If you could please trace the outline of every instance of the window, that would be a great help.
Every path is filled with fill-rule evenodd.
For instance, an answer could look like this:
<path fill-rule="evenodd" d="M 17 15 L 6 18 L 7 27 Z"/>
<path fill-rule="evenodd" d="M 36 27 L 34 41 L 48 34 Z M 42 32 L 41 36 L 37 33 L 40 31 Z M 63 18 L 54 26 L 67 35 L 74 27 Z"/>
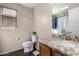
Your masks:
<path fill-rule="evenodd" d="M 0 7 L 0 25 L 1 29 L 11 29 L 16 28 L 17 24 L 17 23 L 16 10 L 11 9 L 2 7 Z"/>

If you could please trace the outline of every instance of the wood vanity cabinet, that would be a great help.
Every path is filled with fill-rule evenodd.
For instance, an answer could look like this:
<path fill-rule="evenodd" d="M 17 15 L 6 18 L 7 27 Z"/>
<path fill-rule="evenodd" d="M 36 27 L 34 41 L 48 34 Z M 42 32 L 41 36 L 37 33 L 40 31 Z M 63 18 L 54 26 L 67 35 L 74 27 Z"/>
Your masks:
<path fill-rule="evenodd" d="M 65 56 L 64 53 L 62 53 L 58 50 L 54 48 L 51 48 L 46 45 L 42 43 L 39 43 L 39 54 L 40 52 L 39 56 Z"/>
<path fill-rule="evenodd" d="M 39 52 L 40 54 L 38 55 L 43 56 L 50 56 L 51 55 L 49 47 L 41 43 L 39 43 Z"/>

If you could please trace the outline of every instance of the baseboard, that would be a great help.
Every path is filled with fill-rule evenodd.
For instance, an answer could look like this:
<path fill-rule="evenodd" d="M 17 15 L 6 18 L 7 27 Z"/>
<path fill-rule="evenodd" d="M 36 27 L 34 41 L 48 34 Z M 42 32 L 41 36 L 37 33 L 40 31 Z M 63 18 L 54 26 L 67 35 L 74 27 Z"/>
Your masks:
<path fill-rule="evenodd" d="M 12 52 L 23 49 L 24 48 L 17 48 L 19 49 L 11 50 L 6 52 L 0 53 L 0 55 L 5 54 Z"/>

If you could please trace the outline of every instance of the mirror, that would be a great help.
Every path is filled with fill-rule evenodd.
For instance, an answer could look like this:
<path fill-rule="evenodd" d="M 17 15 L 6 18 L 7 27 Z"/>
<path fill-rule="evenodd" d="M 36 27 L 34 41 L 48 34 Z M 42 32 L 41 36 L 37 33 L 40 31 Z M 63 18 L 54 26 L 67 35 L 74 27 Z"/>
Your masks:
<path fill-rule="evenodd" d="M 68 29 L 67 31 L 68 21 L 68 6 L 62 6 L 60 5 L 59 7 L 59 4 L 55 4 L 54 6 L 53 4 L 52 13 L 52 32 L 58 34 L 67 33 Z"/>
<path fill-rule="evenodd" d="M 79 36 L 79 4 L 78 7 L 77 7 L 70 9 L 69 10 L 69 17 L 68 20 L 69 18 L 68 23 L 68 32 L 71 32 L 71 35 L 74 35 Z"/>
<path fill-rule="evenodd" d="M 70 32 L 70 35 L 77 35 L 78 37 L 79 33 L 79 3 L 74 3 L 76 4 L 72 3 L 68 4 L 62 3 L 56 3 L 51 6 L 53 6 L 52 9 L 52 33 L 55 34 L 59 34 L 68 33 L 69 34 Z"/>

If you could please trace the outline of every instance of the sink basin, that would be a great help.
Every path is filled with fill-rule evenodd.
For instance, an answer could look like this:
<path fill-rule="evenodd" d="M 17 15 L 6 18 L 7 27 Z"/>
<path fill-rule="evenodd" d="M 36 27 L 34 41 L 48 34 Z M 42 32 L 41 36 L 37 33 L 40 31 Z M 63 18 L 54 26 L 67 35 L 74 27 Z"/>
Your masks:
<path fill-rule="evenodd" d="M 73 47 L 75 47 L 75 44 L 73 44 L 66 40 L 52 40 L 48 42 L 48 45 L 51 46 L 55 45 L 56 46 L 62 46 L 66 48 Z"/>

